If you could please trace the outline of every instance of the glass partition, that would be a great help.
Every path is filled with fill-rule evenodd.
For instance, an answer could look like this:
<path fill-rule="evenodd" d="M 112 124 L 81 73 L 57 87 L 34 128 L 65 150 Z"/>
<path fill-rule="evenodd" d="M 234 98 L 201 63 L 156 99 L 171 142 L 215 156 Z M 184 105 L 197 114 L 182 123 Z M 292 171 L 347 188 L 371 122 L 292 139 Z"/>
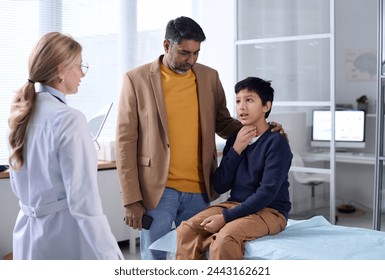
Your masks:
<path fill-rule="evenodd" d="M 378 17 L 379 21 L 378 32 L 378 52 L 377 67 L 378 71 L 377 78 L 378 76 L 377 98 L 377 111 L 376 116 L 377 120 L 376 125 L 376 148 L 375 191 L 373 212 L 374 210 L 373 220 L 374 228 L 378 230 L 385 231 L 385 215 L 383 214 L 385 211 L 385 199 L 384 195 L 385 177 L 385 169 L 384 165 L 385 157 L 384 143 L 385 135 L 385 131 L 384 127 L 385 121 L 385 71 L 384 67 L 385 63 L 385 20 L 385 7 L 382 0 L 378 0 Z"/>
<path fill-rule="evenodd" d="M 275 101 L 330 101 L 330 39 L 313 39 L 311 40 L 300 40 L 264 43 L 243 44 L 237 46 L 237 64 L 238 80 L 251 76 L 257 76 L 272 81 L 276 94 Z"/>
<path fill-rule="evenodd" d="M 323 0 L 300 0 L 296 1 L 278 0 L 243 0 L 238 2 L 238 40 L 246 40 L 264 38 L 295 36 L 330 33 L 330 2 Z"/>

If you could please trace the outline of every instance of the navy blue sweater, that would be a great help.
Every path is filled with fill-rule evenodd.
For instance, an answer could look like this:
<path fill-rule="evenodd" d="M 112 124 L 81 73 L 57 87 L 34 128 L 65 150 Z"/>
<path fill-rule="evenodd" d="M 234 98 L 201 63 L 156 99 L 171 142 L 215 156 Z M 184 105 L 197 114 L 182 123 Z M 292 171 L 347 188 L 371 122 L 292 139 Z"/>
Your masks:
<path fill-rule="evenodd" d="M 226 222 L 255 213 L 266 207 L 272 208 L 277 210 L 287 218 L 291 208 L 291 204 L 289 196 L 289 187 L 288 174 L 292 159 L 292 153 L 286 137 L 277 132 L 271 132 L 269 128 L 256 142 L 248 146 L 240 155 L 232 148 L 236 138 L 236 134 L 230 137 L 227 141 L 223 153 L 223 157 L 219 167 L 216 170 L 213 179 L 214 189 L 220 194 L 224 193 L 231 190 L 228 201 L 240 202 L 241 204 L 232 209 L 224 209 L 223 214 Z"/>

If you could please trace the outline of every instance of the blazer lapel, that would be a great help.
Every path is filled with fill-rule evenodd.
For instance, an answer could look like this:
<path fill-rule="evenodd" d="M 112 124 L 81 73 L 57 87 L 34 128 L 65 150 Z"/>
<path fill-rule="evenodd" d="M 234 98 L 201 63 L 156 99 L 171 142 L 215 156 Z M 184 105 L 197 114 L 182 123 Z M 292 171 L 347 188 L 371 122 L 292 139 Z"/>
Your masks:
<path fill-rule="evenodd" d="M 212 111 L 212 103 L 208 95 L 207 88 L 207 86 L 205 90 L 205 84 L 204 80 L 206 79 L 204 73 L 193 67 L 193 70 L 195 74 L 197 83 L 198 104 L 199 108 L 200 126 L 201 127 L 202 139 L 205 139 L 205 137 L 207 130 L 207 125 L 210 120 L 208 120 L 208 119 L 210 115 L 210 111 Z"/>
<path fill-rule="evenodd" d="M 168 128 L 167 113 L 164 99 L 161 80 L 160 67 L 160 63 L 161 56 L 160 58 L 156 60 L 151 64 L 150 71 L 150 81 L 152 85 L 153 89 L 154 96 L 160 120 L 166 136 L 167 143 L 169 142 L 168 135 Z"/>

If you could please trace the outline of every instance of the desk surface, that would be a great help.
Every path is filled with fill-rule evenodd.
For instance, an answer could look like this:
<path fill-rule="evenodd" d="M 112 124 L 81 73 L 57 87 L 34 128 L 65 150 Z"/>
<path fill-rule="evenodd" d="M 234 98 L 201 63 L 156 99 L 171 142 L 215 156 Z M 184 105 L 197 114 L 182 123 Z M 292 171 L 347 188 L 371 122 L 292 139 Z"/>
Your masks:
<path fill-rule="evenodd" d="M 370 153 L 348 152 L 336 152 L 335 157 L 336 162 L 346 163 L 365 164 L 375 164 L 375 157 L 374 153 Z M 310 151 L 302 153 L 303 160 L 307 162 L 324 161 L 330 161 L 330 152 L 322 151 Z"/>
<path fill-rule="evenodd" d="M 99 171 L 104 170 L 112 169 L 116 169 L 116 163 L 114 160 L 113 162 L 109 161 L 98 161 L 98 169 Z M 8 169 L 7 171 L 1 172 L 0 173 L 0 179 L 2 179 L 9 178 L 9 174 Z"/>

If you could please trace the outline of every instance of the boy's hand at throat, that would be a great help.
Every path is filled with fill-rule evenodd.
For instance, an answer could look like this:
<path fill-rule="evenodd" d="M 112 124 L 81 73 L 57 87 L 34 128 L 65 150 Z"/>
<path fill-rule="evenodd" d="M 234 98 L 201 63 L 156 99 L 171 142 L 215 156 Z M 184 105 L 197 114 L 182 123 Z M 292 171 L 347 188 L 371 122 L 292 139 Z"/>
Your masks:
<path fill-rule="evenodd" d="M 234 150 L 239 154 L 243 153 L 242 152 L 248 145 L 253 138 L 257 136 L 257 131 L 256 127 L 249 125 L 242 127 L 238 133 L 235 141 L 233 145 Z"/>

